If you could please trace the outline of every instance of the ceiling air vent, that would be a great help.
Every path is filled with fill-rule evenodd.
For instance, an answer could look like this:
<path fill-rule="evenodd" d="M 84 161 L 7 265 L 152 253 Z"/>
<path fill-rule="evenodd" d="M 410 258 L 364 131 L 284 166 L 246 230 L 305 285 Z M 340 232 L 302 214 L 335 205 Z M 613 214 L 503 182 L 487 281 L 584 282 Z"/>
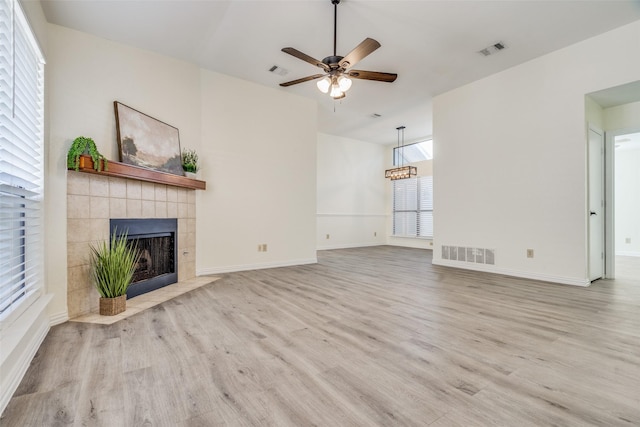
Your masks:
<path fill-rule="evenodd" d="M 504 49 L 507 47 L 503 42 L 498 42 L 494 44 L 483 49 L 477 52 L 484 56 L 488 56 Z"/>
<path fill-rule="evenodd" d="M 282 67 L 275 65 L 273 65 L 269 70 L 270 72 L 283 76 L 287 75 L 289 71 L 286 69 Z"/>

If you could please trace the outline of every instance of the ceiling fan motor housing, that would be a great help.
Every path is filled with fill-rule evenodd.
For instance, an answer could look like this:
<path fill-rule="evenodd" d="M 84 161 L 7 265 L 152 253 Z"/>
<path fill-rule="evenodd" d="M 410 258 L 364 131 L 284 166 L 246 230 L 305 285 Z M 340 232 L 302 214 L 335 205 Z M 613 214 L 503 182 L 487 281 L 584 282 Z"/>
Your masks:
<path fill-rule="evenodd" d="M 325 57 L 322 61 L 324 64 L 329 65 L 332 70 L 339 68 L 339 65 L 340 61 L 344 58 L 341 56 L 327 56 L 329 57 Z"/>

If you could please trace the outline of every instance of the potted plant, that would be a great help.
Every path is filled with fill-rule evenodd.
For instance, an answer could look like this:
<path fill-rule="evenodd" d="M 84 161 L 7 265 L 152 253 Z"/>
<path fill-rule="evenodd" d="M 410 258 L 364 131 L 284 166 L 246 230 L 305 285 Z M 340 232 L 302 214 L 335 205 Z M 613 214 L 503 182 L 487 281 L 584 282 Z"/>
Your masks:
<path fill-rule="evenodd" d="M 110 245 L 104 240 L 97 247 L 91 246 L 91 270 L 95 285 L 100 295 L 100 315 L 115 315 L 126 310 L 126 293 L 132 279 L 139 257 L 139 252 L 136 246 L 127 244 L 127 233 L 118 236 L 115 230 L 111 236 Z"/>
<path fill-rule="evenodd" d="M 182 166 L 186 176 L 190 178 L 195 178 L 198 170 L 198 156 L 195 150 L 189 149 L 184 149 L 182 152 Z"/>
<path fill-rule="evenodd" d="M 79 135 L 73 142 L 67 154 L 67 165 L 68 169 L 73 169 L 77 172 L 79 170 L 80 156 L 84 154 L 89 154 L 93 161 L 93 168 L 97 171 L 103 170 L 108 170 L 108 160 L 99 152 L 93 139 Z"/>

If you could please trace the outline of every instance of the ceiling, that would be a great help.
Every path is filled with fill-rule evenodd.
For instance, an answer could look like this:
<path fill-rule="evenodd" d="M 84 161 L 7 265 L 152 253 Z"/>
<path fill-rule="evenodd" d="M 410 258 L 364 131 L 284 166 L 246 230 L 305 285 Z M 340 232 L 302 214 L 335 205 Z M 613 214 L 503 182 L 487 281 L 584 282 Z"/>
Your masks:
<path fill-rule="evenodd" d="M 640 150 L 640 131 L 635 133 L 625 134 L 616 136 L 614 141 L 615 145 L 616 152 L 631 151 L 635 151 Z"/>
<path fill-rule="evenodd" d="M 333 54 L 333 6 L 329 0 L 244 0 L 218 1 L 210 0 L 138 1 L 90 0 L 41 0 L 45 14 L 49 22 L 191 62 L 201 67 L 316 100 L 319 106 L 318 124 L 321 132 L 382 144 L 396 143 L 396 126 L 406 125 L 406 143 L 432 134 L 432 97 L 455 88 L 577 42 L 640 19 L 640 1 L 587 0 L 549 1 L 540 0 L 486 1 L 414 1 L 392 0 L 384 1 L 344 0 L 338 5 L 337 54 L 344 56 L 368 36 L 375 39 L 383 45 L 353 68 L 396 73 L 400 76 L 394 83 L 355 80 L 345 99 L 336 101 L 318 91 L 313 81 L 281 89 L 279 83 L 319 73 L 320 69 L 282 52 L 282 47 L 293 47 L 317 59 Z M 489 56 L 481 56 L 478 51 L 499 41 L 503 42 L 508 48 Z M 289 73 L 285 77 L 268 71 L 274 65 L 285 68 Z"/>

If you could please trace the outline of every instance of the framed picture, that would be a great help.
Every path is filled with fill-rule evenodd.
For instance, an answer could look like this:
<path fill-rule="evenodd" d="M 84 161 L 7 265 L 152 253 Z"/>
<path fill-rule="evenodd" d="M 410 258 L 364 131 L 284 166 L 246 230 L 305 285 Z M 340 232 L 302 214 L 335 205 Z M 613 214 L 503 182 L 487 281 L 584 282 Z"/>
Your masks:
<path fill-rule="evenodd" d="M 178 129 L 114 100 L 114 108 L 115 112 L 119 153 L 121 162 L 146 168 L 184 176 L 181 159 L 181 153 Z"/>

